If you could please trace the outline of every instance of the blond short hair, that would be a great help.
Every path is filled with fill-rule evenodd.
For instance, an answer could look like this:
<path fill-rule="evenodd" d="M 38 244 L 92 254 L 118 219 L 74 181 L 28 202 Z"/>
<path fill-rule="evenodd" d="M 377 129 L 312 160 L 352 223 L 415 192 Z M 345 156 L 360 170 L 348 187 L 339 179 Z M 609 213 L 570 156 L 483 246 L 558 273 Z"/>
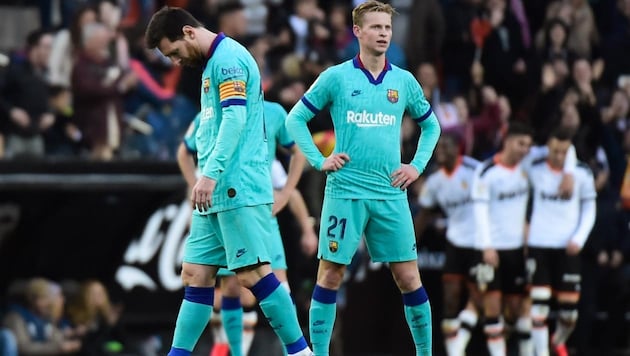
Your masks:
<path fill-rule="evenodd" d="M 353 9 L 352 14 L 352 20 L 354 25 L 361 27 L 363 22 L 363 17 L 366 13 L 373 12 L 384 12 L 392 16 L 397 13 L 395 9 L 389 4 L 384 3 L 376 0 L 368 0 L 358 5 Z"/>

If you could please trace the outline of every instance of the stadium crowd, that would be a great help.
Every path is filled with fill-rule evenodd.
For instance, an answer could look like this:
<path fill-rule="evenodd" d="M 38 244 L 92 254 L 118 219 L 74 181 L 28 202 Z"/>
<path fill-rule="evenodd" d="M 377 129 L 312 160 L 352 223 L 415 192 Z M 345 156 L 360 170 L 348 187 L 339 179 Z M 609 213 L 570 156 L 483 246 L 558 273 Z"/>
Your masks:
<path fill-rule="evenodd" d="M 533 129 L 533 145 L 546 145 L 551 132 L 560 126 L 571 132 L 576 158 L 587 165 L 594 177 L 597 210 L 594 226 L 580 254 L 582 273 L 578 323 L 570 349 L 577 355 L 607 355 L 620 346 L 628 348 L 630 309 L 630 65 L 630 0 L 390 0 L 399 13 L 394 18 L 394 38 L 387 55 L 390 62 L 414 73 L 440 122 L 443 132 L 456 140 L 459 153 L 483 162 L 500 151 L 511 122 L 525 123 Z M 325 68 L 356 56 L 359 47 L 351 29 L 350 10 L 361 1 L 285 0 L 92 0 L 14 1 L 17 7 L 37 9 L 40 20 L 18 46 L 7 47 L 0 43 L 0 160 L 67 159 L 105 161 L 142 159 L 174 162 L 180 141 L 199 109 L 201 69 L 173 66 L 159 51 L 146 49 L 143 36 L 149 16 L 164 5 L 184 7 L 213 31 L 222 32 L 244 44 L 254 56 L 262 73 L 265 99 L 281 104 L 288 112 Z M 320 216 L 324 175 L 307 168 L 300 186 L 312 216 Z M 324 111 L 308 124 L 323 150 L 335 145 L 323 134 L 332 129 L 330 117 Z M 409 161 L 414 152 L 420 128 L 405 117 L 402 135 L 403 161 Z M 24 286 L 25 301 L 35 305 L 43 289 L 53 294 L 61 288 L 56 283 L 37 279 Z M 414 215 L 423 210 L 420 197 L 427 174 L 440 168 L 435 164 L 407 191 Z M 81 346 L 70 341 L 59 341 L 57 347 L 72 353 Z M 430 223 L 438 235 L 444 235 L 443 219 L 434 219 Z M 17 312 L 4 323 L 13 330 L 21 313 Z M 605 331 L 593 336 L 592 328 L 602 320 Z M 419 244 L 429 236 L 417 236 Z"/>

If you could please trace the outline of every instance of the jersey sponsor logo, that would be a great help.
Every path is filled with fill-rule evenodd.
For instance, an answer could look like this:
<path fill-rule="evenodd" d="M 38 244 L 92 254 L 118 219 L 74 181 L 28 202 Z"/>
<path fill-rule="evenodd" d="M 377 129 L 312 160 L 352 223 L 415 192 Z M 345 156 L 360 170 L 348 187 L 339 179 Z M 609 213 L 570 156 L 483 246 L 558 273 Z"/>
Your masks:
<path fill-rule="evenodd" d="M 214 116 L 214 111 L 213 107 L 210 106 L 202 110 L 201 121 L 206 121 L 213 118 Z"/>
<path fill-rule="evenodd" d="M 570 199 L 570 197 L 565 197 L 558 195 L 560 194 L 553 193 L 549 193 L 541 192 L 540 197 L 541 195 L 542 200 L 555 201 L 569 201 Z"/>
<path fill-rule="evenodd" d="M 387 99 L 392 103 L 397 103 L 399 99 L 399 95 L 398 90 L 392 89 L 388 89 L 387 92 Z"/>
<path fill-rule="evenodd" d="M 203 85 L 202 85 L 204 93 L 208 93 L 209 92 L 210 84 L 210 78 L 208 77 L 203 79 Z"/>
<path fill-rule="evenodd" d="M 221 68 L 221 74 L 225 76 L 229 75 L 231 76 L 240 75 L 244 75 L 245 72 L 243 68 L 237 67 L 233 67 L 231 68 Z"/>
<path fill-rule="evenodd" d="M 382 112 L 376 113 L 368 113 L 365 109 L 361 112 L 347 111 L 346 117 L 347 123 L 355 124 L 359 127 L 372 127 L 389 126 L 393 126 L 396 122 L 396 116 L 394 115 L 383 114 Z"/>
<path fill-rule="evenodd" d="M 498 194 L 498 200 L 500 200 L 513 199 L 523 195 L 527 195 L 529 193 L 529 189 L 527 188 L 523 188 L 523 189 L 515 191 L 507 192 L 502 192 Z"/>
<path fill-rule="evenodd" d="M 472 198 L 469 196 L 464 199 L 459 201 L 446 201 L 444 204 L 444 208 L 447 209 L 453 209 L 458 207 L 463 206 L 467 204 L 472 203 Z"/>

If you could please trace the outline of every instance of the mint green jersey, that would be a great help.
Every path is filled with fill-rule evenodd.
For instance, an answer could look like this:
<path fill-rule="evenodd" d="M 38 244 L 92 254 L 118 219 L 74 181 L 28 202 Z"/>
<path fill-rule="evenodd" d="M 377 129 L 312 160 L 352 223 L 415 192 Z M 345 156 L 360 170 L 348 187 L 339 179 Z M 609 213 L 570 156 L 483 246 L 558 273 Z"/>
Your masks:
<path fill-rule="evenodd" d="M 183 137 L 183 142 L 186 148 L 189 152 L 193 154 L 197 154 L 196 137 L 196 133 L 198 129 L 201 118 L 201 113 L 198 113 L 189 125 L 189 126 Z"/>
<path fill-rule="evenodd" d="M 406 192 L 391 186 L 393 172 L 401 167 L 401 123 L 405 112 L 420 124 L 428 118 L 435 119 L 430 105 L 424 96 L 421 86 L 409 72 L 386 62 L 385 68 L 376 79 L 365 69 L 357 56 L 353 59 L 331 67 L 323 72 L 291 111 L 287 120 L 287 126 L 290 133 L 311 164 L 319 170 L 324 159 L 304 131 L 307 122 L 322 109 L 328 108 L 331 114 L 335 135 L 335 147 L 333 153 L 347 153 L 351 159 L 340 170 L 328 173 L 325 192 L 327 197 L 350 199 L 406 199 Z M 421 174 L 435 145 L 436 137 L 425 137 L 429 157 L 423 157 L 421 161 L 411 163 Z M 430 126 L 438 125 L 434 130 L 439 137 L 439 126 L 436 119 Z"/>
<path fill-rule="evenodd" d="M 217 184 L 212 197 L 211 213 L 229 210 L 241 207 L 273 203 L 273 197 L 269 167 L 270 164 L 263 112 L 263 95 L 260 75 L 257 64 L 251 55 L 242 45 L 220 33 L 214 41 L 209 51 L 207 63 L 202 75 L 200 123 L 195 136 L 199 169 L 203 176 L 216 180 Z"/>
<path fill-rule="evenodd" d="M 268 143 L 268 148 L 270 156 L 270 168 L 276 156 L 276 150 L 278 144 L 286 148 L 290 148 L 294 145 L 294 141 L 290 136 L 285 126 L 287 114 L 286 110 L 278 103 L 268 101 L 264 101 L 264 111 L 267 134 L 269 138 Z"/>

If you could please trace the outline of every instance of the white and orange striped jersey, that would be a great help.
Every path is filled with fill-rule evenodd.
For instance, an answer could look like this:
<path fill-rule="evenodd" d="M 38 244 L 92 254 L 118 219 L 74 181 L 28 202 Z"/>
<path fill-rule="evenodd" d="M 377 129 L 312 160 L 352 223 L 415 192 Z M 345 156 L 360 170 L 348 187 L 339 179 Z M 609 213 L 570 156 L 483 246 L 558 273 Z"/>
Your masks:
<path fill-rule="evenodd" d="M 475 170 L 480 162 L 468 156 L 463 156 L 459 158 L 456 168 L 450 174 L 443 169 L 438 170 L 429 176 L 424 184 L 419 200 L 420 205 L 424 208 L 431 208 L 440 207 L 445 213 L 447 220 L 447 226 L 446 237 L 452 244 L 458 247 L 469 248 L 474 248 L 476 239 L 476 230 L 471 193 L 472 182 Z"/>

